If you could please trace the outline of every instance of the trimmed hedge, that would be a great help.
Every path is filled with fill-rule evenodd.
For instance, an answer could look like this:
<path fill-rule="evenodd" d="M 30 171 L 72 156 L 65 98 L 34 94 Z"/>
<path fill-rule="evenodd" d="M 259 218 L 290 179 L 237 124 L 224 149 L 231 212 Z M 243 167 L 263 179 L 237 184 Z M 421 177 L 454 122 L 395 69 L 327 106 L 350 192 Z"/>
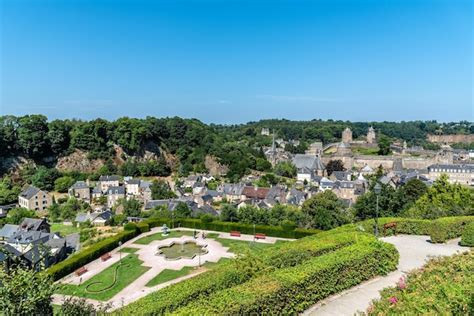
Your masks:
<path fill-rule="evenodd" d="M 396 232 L 393 228 L 386 231 L 388 237 L 396 233 L 414 235 L 429 235 L 433 243 L 442 243 L 454 238 L 460 237 L 468 224 L 474 222 L 474 216 L 458 216 L 456 217 L 446 217 L 433 220 L 414 219 L 397 217 L 381 218 L 378 220 L 379 236 L 383 236 L 383 225 L 392 222 L 397 222 Z M 343 226 L 339 229 L 345 230 L 355 229 L 359 228 L 369 233 L 373 233 L 374 229 L 374 220 L 370 219 L 359 223 Z"/>
<path fill-rule="evenodd" d="M 466 226 L 462 235 L 460 244 L 463 246 L 474 247 L 474 221 L 472 222 Z"/>
<path fill-rule="evenodd" d="M 146 314 L 163 314 L 171 312 L 200 298 L 204 298 L 213 293 L 245 282 L 260 271 L 273 271 L 280 268 L 296 266 L 316 256 L 322 255 L 353 244 L 362 240 L 374 240 L 374 238 L 365 234 L 351 232 L 342 234 L 333 233 L 322 236 L 317 235 L 301 239 L 294 242 L 281 244 L 262 250 L 258 255 L 258 259 L 243 257 L 218 266 L 212 270 L 176 284 L 169 286 L 162 290 L 154 292 L 143 298 L 126 306 L 117 312 L 124 315 L 135 314 L 139 315 Z"/>
<path fill-rule="evenodd" d="M 449 257 L 443 257 L 430 260 L 422 269 L 411 272 L 406 279 L 401 279 L 395 287 L 390 287 L 381 291 L 381 298 L 374 301 L 367 311 L 368 315 L 455 315 L 474 315 L 474 279 L 473 275 L 474 267 L 474 253 L 473 251 Z"/>
<path fill-rule="evenodd" d="M 208 222 L 204 222 L 199 219 L 178 219 L 173 221 L 170 219 L 165 219 L 148 219 L 143 222 L 146 223 L 151 227 L 157 227 L 166 224 L 169 228 L 173 228 L 174 223 L 174 228 L 178 227 L 182 227 L 207 230 L 227 232 L 234 231 L 239 231 L 243 234 L 254 234 L 254 225 L 231 222 L 224 222 L 218 221 Z M 298 228 L 294 230 L 285 230 L 278 226 L 273 226 L 255 225 L 255 233 L 263 233 L 269 236 L 276 237 L 297 239 L 313 235 L 321 232 L 320 230 L 312 229 L 304 229 Z"/>
<path fill-rule="evenodd" d="M 292 315 L 303 311 L 320 300 L 379 275 L 384 275 L 391 271 L 395 270 L 398 262 L 398 253 L 393 245 L 373 240 L 361 242 L 309 260 L 302 264 L 293 267 L 282 269 L 256 277 L 243 284 L 219 291 L 207 297 L 195 301 L 180 309 L 176 310 L 173 314 L 180 315 L 271 315 L 275 314 Z"/>
<path fill-rule="evenodd" d="M 46 273 L 51 276 L 55 281 L 73 272 L 77 269 L 98 258 L 102 255 L 118 247 L 119 242 L 124 242 L 133 238 L 139 234 L 138 230 L 126 230 L 118 234 L 110 237 L 109 237 L 94 244 L 75 253 L 66 259 L 54 265 L 46 270 Z"/>
<path fill-rule="evenodd" d="M 430 230 L 431 241 L 435 243 L 441 243 L 445 242 L 450 239 L 456 238 L 462 236 L 464 230 L 469 224 L 474 222 L 474 216 L 462 216 L 458 217 L 449 217 L 441 218 L 434 220 Z"/>

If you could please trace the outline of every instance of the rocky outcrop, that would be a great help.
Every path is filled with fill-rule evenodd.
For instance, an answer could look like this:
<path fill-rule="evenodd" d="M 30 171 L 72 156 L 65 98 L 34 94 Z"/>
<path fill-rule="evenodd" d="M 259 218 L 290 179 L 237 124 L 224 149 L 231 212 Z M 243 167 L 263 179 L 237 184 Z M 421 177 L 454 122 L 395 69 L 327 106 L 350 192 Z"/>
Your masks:
<path fill-rule="evenodd" d="M 215 157 L 208 155 L 207 155 L 205 159 L 205 166 L 206 168 L 212 176 L 218 176 L 225 175 L 228 171 L 228 167 L 219 163 Z"/>
<path fill-rule="evenodd" d="M 89 159 L 86 152 L 79 150 L 75 150 L 74 152 L 67 156 L 62 157 L 58 158 L 58 163 L 57 161 L 56 168 L 60 171 L 77 171 L 86 173 L 90 173 L 95 172 L 103 166 L 105 162 L 103 159 Z"/>

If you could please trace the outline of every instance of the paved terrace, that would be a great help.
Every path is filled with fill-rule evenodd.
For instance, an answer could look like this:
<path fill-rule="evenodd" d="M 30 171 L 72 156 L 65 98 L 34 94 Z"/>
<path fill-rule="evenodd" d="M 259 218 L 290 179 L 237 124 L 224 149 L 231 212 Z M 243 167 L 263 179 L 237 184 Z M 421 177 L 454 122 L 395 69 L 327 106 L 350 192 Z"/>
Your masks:
<path fill-rule="evenodd" d="M 191 277 L 206 271 L 204 268 L 199 269 L 188 275 L 151 287 L 144 286 L 162 271 L 166 269 L 175 270 L 179 270 L 186 266 L 197 267 L 207 262 L 217 262 L 222 258 L 232 258 L 236 255 L 228 251 L 228 247 L 224 247 L 217 241 L 210 238 L 203 239 L 200 233 L 199 238 L 195 239 L 190 236 L 182 236 L 178 238 L 168 238 L 164 240 L 156 240 L 147 245 L 135 244 L 137 240 L 147 236 L 162 232 L 161 228 L 157 227 L 146 233 L 140 235 L 124 243 L 120 249 L 125 247 L 138 249 L 135 253 L 143 263 L 142 265 L 151 268 L 139 277 L 111 299 L 105 303 L 111 304 L 111 310 L 124 306 L 145 296 L 153 292 Z M 208 253 L 196 256 L 192 259 L 167 260 L 162 256 L 156 256 L 158 246 L 167 245 L 174 241 L 182 242 L 187 240 L 192 240 L 201 245 L 206 245 Z M 129 253 L 120 253 L 118 247 L 109 253 L 113 256 L 104 262 L 99 258 L 85 265 L 89 271 L 78 277 L 73 273 L 58 281 L 60 283 L 78 285 L 93 277 L 120 260 L 120 255 L 123 259 Z M 213 231 L 205 231 L 207 234 L 212 233 L 217 233 L 219 238 L 231 239 L 243 241 L 254 241 L 253 235 L 248 235 L 242 234 L 241 237 L 232 237 L 229 233 L 225 233 Z M 255 242 L 262 243 L 273 244 L 278 240 L 288 240 L 288 239 L 272 237 L 266 237 L 266 239 L 260 240 L 255 240 Z M 61 305 L 66 295 L 55 294 L 53 297 L 53 304 Z M 104 302 L 89 299 L 85 299 L 89 302 L 97 306 Z M 194 231 L 194 229 L 183 228 L 179 228 L 180 231 Z M 203 230 L 196 230 L 200 232 Z"/>

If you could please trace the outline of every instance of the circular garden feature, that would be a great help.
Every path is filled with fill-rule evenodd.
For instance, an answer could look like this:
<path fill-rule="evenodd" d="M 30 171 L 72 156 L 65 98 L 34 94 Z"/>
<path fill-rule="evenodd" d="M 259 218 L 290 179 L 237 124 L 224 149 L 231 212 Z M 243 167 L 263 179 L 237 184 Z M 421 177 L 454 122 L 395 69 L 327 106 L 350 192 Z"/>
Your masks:
<path fill-rule="evenodd" d="M 193 259 L 197 255 L 201 254 L 205 254 L 208 252 L 206 248 L 207 245 L 200 245 L 194 241 L 185 241 L 183 242 L 173 242 L 167 245 L 158 246 L 158 251 L 157 255 L 164 256 L 168 260 Z"/>

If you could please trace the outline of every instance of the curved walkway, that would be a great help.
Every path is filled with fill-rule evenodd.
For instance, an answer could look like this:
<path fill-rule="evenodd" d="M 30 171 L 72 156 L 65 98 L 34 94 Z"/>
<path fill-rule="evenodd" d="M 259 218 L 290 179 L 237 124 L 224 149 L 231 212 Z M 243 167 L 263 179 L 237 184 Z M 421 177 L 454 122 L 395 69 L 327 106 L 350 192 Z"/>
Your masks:
<path fill-rule="evenodd" d="M 390 286 L 394 286 L 401 277 L 411 270 L 422 267 L 431 256 L 447 256 L 468 250 L 470 248 L 458 246 L 458 240 L 453 240 L 445 244 L 433 244 L 429 242 L 429 236 L 417 236 L 400 235 L 383 238 L 381 240 L 392 244 L 396 247 L 400 254 L 400 259 L 398 269 L 386 276 L 373 279 L 323 300 L 306 311 L 302 315 L 332 316 L 349 315 L 353 315 L 360 311 L 365 311 L 369 306 L 372 300 L 380 297 L 378 291 Z"/>

